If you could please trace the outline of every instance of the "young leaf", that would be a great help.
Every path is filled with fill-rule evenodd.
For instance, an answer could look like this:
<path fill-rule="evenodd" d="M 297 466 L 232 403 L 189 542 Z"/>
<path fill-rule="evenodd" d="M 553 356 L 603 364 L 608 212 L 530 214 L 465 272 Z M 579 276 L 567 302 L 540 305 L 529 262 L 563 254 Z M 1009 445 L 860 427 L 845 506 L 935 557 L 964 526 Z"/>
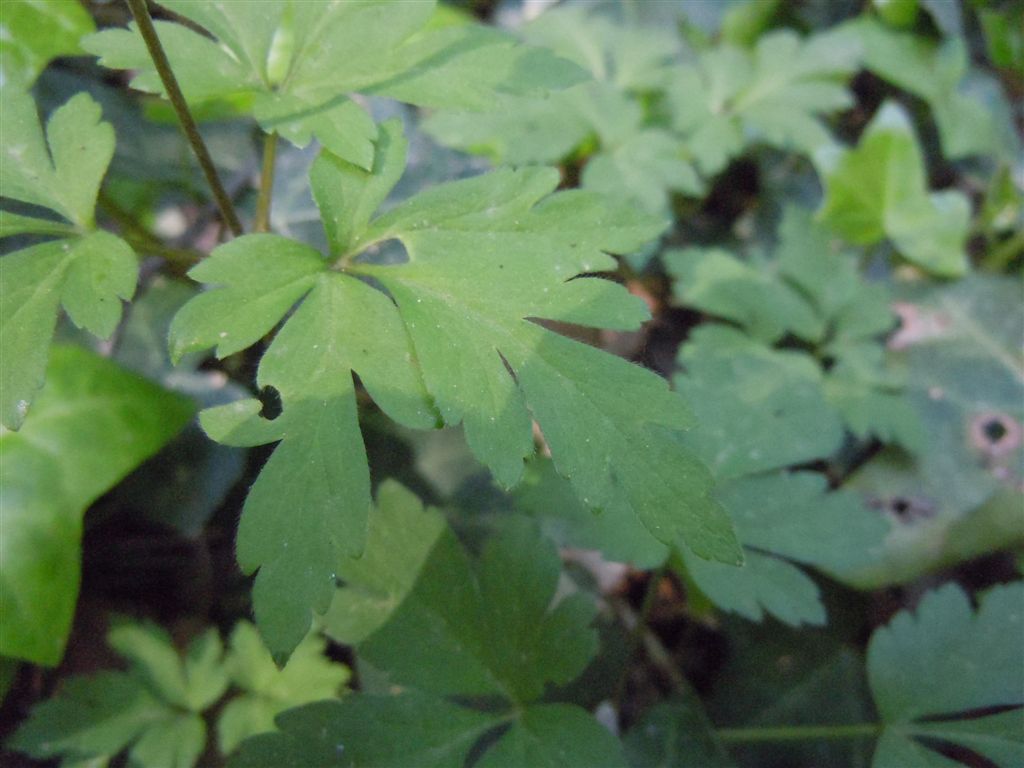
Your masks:
<path fill-rule="evenodd" d="M 95 30 L 94 22 L 86 9 L 76 0 L 10 0 L 4 4 L 3 22 L 5 33 L 0 39 L 0 82 L 13 83 L 28 88 L 51 60 L 60 56 L 80 54 L 79 40 L 85 35 Z"/>
<path fill-rule="evenodd" d="M 102 766 L 126 749 L 130 766 L 166 765 L 175 768 L 192 768 L 205 748 L 206 728 L 200 713 L 220 697 L 227 686 L 227 676 L 222 666 L 220 641 L 214 629 L 194 639 L 183 662 L 164 631 L 154 625 L 122 623 L 108 633 L 108 642 L 132 664 L 127 671 L 103 672 L 93 677 L 71 677 L 59 694 L 37 706 L 11 739 L 10 747 L 40 759 L 64 757 L 66 764 L 83 759 Z"/>
<path fill-rule="evenodd" d="M 331 152 L 365 169 L 372 166 L 377 129 L 367 113 L 350 98 L 353 93 L 383 95 L 419 105 L 477 109 L 489 106 L 496 93 L 540 92 L 578 82 L 581 73 L 575 66 L 548 53 L 519 45 L 495 30 L 472 24 L 434 27 L 428 25 L 436 8 L 433 0 L 398 6 L 384 0 L 355 3 L 347 2 L 267 0 L 256 17 L 239 3 L 212 4 L 185 0 L 164 0 L 163 5 L 207 31 L 211 38 L 180 24 L 157 22 L 156 28 L 187 100 L 197 105 L 224 100 L 246 103 L 266 133 L 275 132 L 303 147 L 315 136 Z M 163 90 L 144 45 L 135 27 L 107 30 L 87 38 L 82 44 L 108 67 L 138 70 L 133 87 L 160 94 Z"/>
<path fill-rule="evenodd" d="M 1024 624 L 1024 583 L 1018 582 L 994 587 L 982 594 L 976 613 L 959 587 L 951 584 L 924 596 L 913 615 L 904 611 L 872 636 L 868 649 L 868 673 L 873 697 L 885 726 L 875 758 L 874 765 L 894 765 L 918 746 L 911 740 L 922 738 L 960 745 L 1000 765 L 1018 764 L 1024 756 L 1024 665 L 1019 664 L 1020 637 Z M 1012 710 L 975 717 L 974 712 L 1006 707 Z"/>
<path fill-rule="evenodd" d="M 88 505 L 166 443 L 188 421 L 194 410 L 190 400 L 167 392 L 80 348 L 55 346 L 48 369 L 47 383 L 21 432 L 0 431 L 0 486 L 3 490 L 3 534 L 0 538 L 0 608 L 5 619 L 0 623 L 0 653 L 46 665 L 56 665 L 62 657 L 78 595 L 82 517 Z"/>
<path fill-rule="evenodd" d="M 950 160 L 976 155 L 1012 153 L 1013 134 L 1007 142 L 997 121 L 997 114 L 990 106 L 964 87 L 969 63 L 966 46 L 962 38 L 950 37 L 938 44 L 918 35 L 892 30 L 867 17 L 862 17 L 849 25 L 864 45 L 864 65 L 880 77 L 927 102 L 937 125 L 944 153 Z"/>
<path fill-rule="evenodd" d="M 686 65 L 671 77 L 668 93 L 674 128 L 682 134 L 701 171 L 707 175 L 719 172 L 750 141 L 764 142 L 774 146 L 809 153 L 832 143 L 829 133 L 819 122 L 819 116 L 848 107 L 853 101 L 841 82 L 853 73 L 860 59 L 860 46 L 854 35 L 844 31 L 826 32 L 802 40 L 790 30 L 770 32 L 759 39 L 753 52 L 727 45 L 702 53 L 697 65 Z"/>
<path fill-rule="evenodd" d="M 642 100 L 651 90 L 664 88 L 668 65 L 681 55 L 679 37 L 661 28 L 618 23 L 604 14 L 580 7 L 566 6 L 550 9 L 518 32 L 527 42 L 548 47 L 590 71 L 595 80 L 541 98 L 505 97 L 485 115 L 468 112 L 438 112 L 424 123 L 426 131 L 446 145 L 488 155 L 497 162 L 513 164 L 557 162 L 595 138 L 598 144 L 583 170 L 582 186 L 640 204 L 646 211 L 665 212 L 670 191 L 696 196 L 704 189 L 679 138 L 645 118 Z"/>
<path fill-rule="evenodd" d="M 761 270 L 740 261 L 723 250 L 689 249 L 665 253 L 666 269 L 677 279 L 675 286 L 678 297 L 685 304 L 736 322 L 746 329 L 751 335 L 768 343 L 773 343 L 789 332 L 807 340 L 818 340 L 824 332 L 824 325 L 810 304 L 793 288 Z"/>
<path fill-rule="evenodd" d="M 349 671 L 345 666 L 331 661 L 323 655 L 326 644 L 322 637 L 312 633 L 299 644 L 283 668 L 278 668 L 274 663 L 255 627 L 247 622 L 240 620 L 233 629 L 225 665 L 231 680 L 243 693 L 234 697 L 226 704 L 217 721 L 218 745 L 222 754 L 229 754 L 245 739 L 256 734 L 274 730 L 274 718 L 282 711 L 311 702 L 336 697 L 339 689 L 349 678 Z"/>
<path fill-rule="evenodd" d="M 970 213 L 969 201 L 960 192 L 948 191 L 929 194 L 922 153 L 905 111 L 894 102 L 886 102 L 880 109 L 863 134 L 857 147 L 839 154 L 823 153 L 818 157 L 826 187 L 826 197 L 818 215 L 851 242 L 868 245 L 888 237 L 905 258 L 934 274 L 949 277 L 963 275 L 969 266 L 964 252 Z"/>
<path fill-rule="evenodd" d="M 854 434 L 864 439 L 872 435 L 914 451 L 922 448 L 923 434 L 915 414 L 903 394 L 904 380 L 895 374 L 878 339 L 894 325 L 887 286 L 862 279 L 851 256 L 838 250 L 831 234 L 806 211 L 793 206 L 785 208 L 773 260 L 740 261 L 724 251 L 690 249 L 666 253 L 666 268 L 675 277 L 674 294 L 682 302 L 739 323 L 753 337 L 772 344 L 788 333 L 815 345 L 818 359 L 793 351 L 772 352 L 739 333 L 720 326 L 698 328 L 678 358 L 693 374 L 679 379 L 676 386 L 693 401 L 706 428 L 688 438 L 706 442 L 701 455 L 721 473 L 743 473 L 744 436 L 771 442 L 770 450 L 754 444 L 747 455 L 752 466 L 779 458 L 778 467 L 793 463 L 785 459 L 791 444 L 800 456 L 800 445 L 832 446 L 831 450 L 805 456 L 803 460 L 823 457 L 838 448 L 841 435 L 832 427 L 838 414 Z M 777 410 L 751 409 L 735 401 L 735 392 L 748 403 L 761 399 L 778 404 Z M 757 375 L 734 375 L 742 367 L 755 367 Z M 809 420 L 799 427 L 793 417 L 805 411 Z M 792 436 L 780 443 L 773 440 L 777 434 Z M 723 466 L 739 461 L 737 468 Z"/>
<path fill-rule="evenodd" d="M 135 671 L 161 699 L 186 711 L 201 712 L 215 702 L 224 692 L 228 684 L 228 678 L 222 664 L 223 647 L 216 631 L 211 629 L 194 639 L 183 661 L 180 657 L 168 634 L 158 624 L 119 622 L 108 632 L 107 639 L 110 646 L 133 665 Z"/>
<path fill-rule="evenodd" d="M 5 85 L 0 90 L 4 118 L 2 135 L 5 161 L 0 166 L 0 195 L 53 210 L 75 225 L 75 229 L 61 231 L 56 223 L 5 214 L 3 236 L 29 232 L 66 236 L 4 255 L 0 275 L 0 353 L 5 362 L 0 371 L 0 423 L 11 429 L 19 428 L 38 389 L 42 384 L 50 343 L 61 304 L 75 324 L 100 337 L 109 338 L 121 317 L 121 301 L 132 297 L 138 275 L 135 254 L 127 244 L 110 233 L 91 231 L 97 190 L 114 151 L 114 134 L 109 124 L 100 121 L 100 107 L 86 94 L 78 94 L 53 113 L 43 134 L 32 98 L 14 85 Z"/>

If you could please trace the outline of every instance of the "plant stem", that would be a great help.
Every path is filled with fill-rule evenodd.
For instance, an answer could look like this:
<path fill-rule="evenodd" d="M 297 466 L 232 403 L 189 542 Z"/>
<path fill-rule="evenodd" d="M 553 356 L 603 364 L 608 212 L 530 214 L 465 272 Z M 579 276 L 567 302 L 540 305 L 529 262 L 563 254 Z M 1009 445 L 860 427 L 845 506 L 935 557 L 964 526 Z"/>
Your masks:
<path fill-rule="evenodd" d="M 187 249 L 180 249 L 165 245 L 160 239 L 141 225 L 115 202 L 101 189 L 98 196 L 98 202 L 101 208 L 119 227 L 121 237 L 137 251 L 149 253 L 160 257 L 184 271 L 199 262 L 204 257 L 200 252 Z"/>
<path fill-rule="evenodd" d="M 882 725 L 877 723 L 862 723 L 856 724 L 809 726 L 790 726 L 735 728 L 720 728 L 715 730 L 720 740 L 727 743 L 738 743 L 825 740 L 877 737 L 882 732 Z"/>
<path fill-rule="evenodd" d="M 142 238 L 126 232 L 121 235 L 136 251 L 148 253 L 162 258 L 185 271 L 196 264 L 203 258 L 203 254 L 197 251 L 173 248 L 150 238 Z"/>
<path fill-rule="evenodd" d="M 260 186 L 253 229 L 256 232 L 269 232 L 270 217 L 274 176 L 277 140 L 277 134 L 272 132 L 265 135 L 263 151 L 263 157 Z"/>
<path fill-rule="evenodd" d="M 145 0 L 126 0 L 136 22 L 168 97 L 213 194 L 223 220 L 233 235 L 242 235 L 242 227 L 230 198 L 222 185 L 211 157 L 185 100 L 155 29 Z"/>
<path fill-rule="evenodd" d="M 620 705 L 628 681 L 630 666 L 640 647 L 647 628 L 647 623 L 656 600 L 659 586 L 665 574 L 668 560 L 650 574 L 639 613 L 630 633 L 624 666 L 613 695 L 613 701 Z"/>

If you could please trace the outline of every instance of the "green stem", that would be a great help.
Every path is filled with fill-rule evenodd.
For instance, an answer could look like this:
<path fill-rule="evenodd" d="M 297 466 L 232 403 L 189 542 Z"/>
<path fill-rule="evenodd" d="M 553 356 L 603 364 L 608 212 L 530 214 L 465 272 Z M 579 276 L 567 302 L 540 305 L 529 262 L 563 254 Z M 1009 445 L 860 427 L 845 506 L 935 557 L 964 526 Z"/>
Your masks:
<path fill-rule="evenodd" d="M 268 232 L 269 228 L 277 142 L 277 134 L 272 132 L 265 135 L 264 144 L 260 186 L 253 229 L 256 232 Z"/>
<path fill-rule="evenodd" d="M 204 257 L 199 251 L 172 248 L 150 238 L 141 238 L 131 233 L 123 232 L 122 237 L 137 251 L 161 257 L 170 263 L 185 270 L 195 265 Z"/>
<path fill-rule="evenodd" d="M 883 726 L 877 723 L 861 723 L 857 724 L 809 726 L 790 726 L 735 728 L 720 728 L 716 730 L 718 738 L 725 743 L 741 743 L 824 740 L 831 740 L 876 737 L 881 733 Z"/>
<path fill-rule="evenodd" d="M 136 221 L 128 212 L 124 210 L 101 189 L 98 196 L 98 202 L 101 208 L 119 227 L 121 237 L 131 245 L 136 251 L 143 252 L 162 257 L 168 262 L 186 270 L 200 261 L 204 256 L 197 251 L 174 248 L 166 245 L 157 237 Z"/>
<path fill-rule="evenodd" d="M 640 611 L 636 618 L 636 622 L 632 628 L 627 647 L 627 653 L 622 672 L 619 677 L 613 697 L 614 702 L 621 703 L 627 684 L 632 661 L 639 650 L 645 633 L 650 615 L 656 602 L 658 588 L 666 573 L 667 561 L 656 570 L 651 573 L 646 588 Z"/>
<path fill-rule="evenodd" d="M 994 271 L 1003 271 L 1019 253 L 1024 252 L 1024 231 L 1020 231 L 997 246 L 984 258 L 984 266 L 988 269 Z"/>
<path fill-rule="evenodd" d="M 230 198 L 220 180 L 212 159 L 185 100 L 155 29 L 145 0 L 126 0 L 136 22 L 172 106 L 210 187 L 223 220 L 233 235 L 242 235 L 242 227 Z"/>

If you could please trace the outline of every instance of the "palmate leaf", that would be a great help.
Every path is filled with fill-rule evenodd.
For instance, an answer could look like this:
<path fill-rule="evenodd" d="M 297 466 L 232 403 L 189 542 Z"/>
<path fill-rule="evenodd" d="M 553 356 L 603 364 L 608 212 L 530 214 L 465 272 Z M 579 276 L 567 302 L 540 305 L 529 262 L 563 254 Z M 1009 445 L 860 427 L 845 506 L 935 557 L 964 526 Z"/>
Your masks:
<path fill-rule="evenodd" d="M 661 27 L 633 25 L 581 6 L 562 6 L 550 9 L 517 32 L 526 42 L 547 47 L 589 71 L 594 80 L 542 97 L 502 96 L 485 115 L 467 111 L 439 111 L 426 120 L 423 128 L 444 145 L 487 155 L 498 164 L 556 163 L 577 150 L 590 149 L 581 179 L 582 187 L 615 195 L 656 213 L 667 210 L 669 192 L 698 195 L 704 188 L 679 137 L 646 118 L 641 97 L 652 91 L 663 89 L 669 65 L 679 60 L 682 46 L 678 35 Z"/>
<path fill-rule="evenodd" d="M 59 56 L 81 54 L 78 40 L 96 28 L 88 12 L 75 0 L 9 0 L 4 4 L 3 25 L 5 32 L 0 38 L 0 83 L 16 83 L 28 88 L 51 60 Z"/>
<path fill-rule="evenodd" d="M 161 4 L 209 32 L 214 40 L 178 23 L 156 22 L 156 28 L 188 102 L 198 104 L 228 99 L 246 104 L 266 132 L 276 132 L 302 147 L 314 137 L 338 156 L 367 169 L 372 165 L 377 127 L 367 113 L 349 97 L 354 93 L 382 95 L 422 106 L 477 109 L 489 106 L 495 94 L 540 92 L 577 82 L 583 76 L 577 67 L 542 50 L 526 48 L 498 31 L 471 24 L 431 26 L 435 0 L 396 5 L 388 0 L 341 2 L 334 0 L 261 0 L 256 14 L 253 3 L 194 0 L 166 0 Z M 153 93 L 164 91 L 141 38 L 134 28 L 103 31 L 84 40 L 84 48 L 101 57 L 101 63 L 112 68 L 138 70 L 132 86 Z"/>
<path fill-rule="evenodd" d="M 721 485 L 719 495 L 735 521 L 738 535 L 747 549 L 744 567 L 730 568 L 683 554 L 682 561 L 693 583 L 720 608 L 759 622 L 767 613 L 792 626 L 803 624 L 822 625 L 827 621 L 817 585 L 795 563 L 804 564 L 829 574 L 852 571 L 876 560 L 890 527 L 875 510 L 867 509 L 855 494 L 847 492 L 828 492 L 824 476 L 806 472 L 778 473 L 741 478 Z"/>
<path fill-rule="evenodd" d="M 868 17 L 861 17 L 848 25 L 863 43 L 865 66 L 880 77 L 927 102 L 937 126 L 945 155 L 953 160 L 973 155 L 995 154 L 1012 156 L 1019 144 L 1012 128 L 1002 126 L 997 111 L 966 87 L 969 61 L 966 43 L 961 37 L 949 37 L 938 44 L 927 38 L 910 33 L 893 30 Z"/>
<path fill-rule="evenodd" d="M 282 765 L 435 766 L 462 768 L 475 752 L 477 766 L 623 766 L 618 741 L 580 706 L 539 701 L 548 683 L 563 684 L 576 677 L 597 651 L 596 633 L 587 626 L 595 616 L 594 602 L 581 593 L 555 600 L 562 566 L 553 543 L 542 538 L 534 524 L 524 517 L 511 517 L 484 544 L 479 558 L 469 558 L 438 510 L 425 509 L 414 495 L 390 480 L 382 485 L 364 557 L 347 563 L 338 574 L 343 583 L 325 622 L 328 633 L 342 642 L 355 643 L 359 657 L 388 675 L 388 693 L 356 693 L 339 703 L 325 702 L 284 713 L 277 721 L 282 733 L 258 737 L 243 744 L 233 766 L 265 765 L 268 761 Z M 472 708 L 478 696 L 485 711 Z"/>
<path fill-rule="evenodd" d="M 336 697 L 341 686 L 349 679 L 349 669 L 325 657 L 326 640 L 318 634 L 312 632 L 298 645 L 285 666 L 280 669 L 273 661 L 255 627 L 248 622 L 239 621 L 232 630 L 229 648 L 225 658 L 225 666 L 232 683 L 242 691 L 225 705 L 217 720 L 218 746 L 222 754 L 230 754 L 241 741 L 253 735 L 274 730 L 274 717 L 280 712 L 306 703 Z"/>
<path fill-rule="evenodd" d="M 802 39 L 789 30 L 772 32 L 761 37 L 752 53 L 726 44 L 702 53 L 697 64 L 683 66 L 671 77 L 667 91 L 674 127 L 684 138 L 702 174 L 716 174 L 749 143 L 757 142 L 806 153 L 831 144 L 831 137 L 820 121 L 821 116 L 849 107 L 853 100 L 842 83 L 856 70 L 861 52 L 856 36 L 846 31 L 830 31 Z"/>
<path fill-rule="evenodd" d="M 830 151 L 820 153 L 816 158 L 825 181 L 826 195 L 819 216 L 850 242 L 867 245 L 889 238 L 906 259 L 934 274 L 947 277 L 963 276 L 969 267 L 964 249 L 968 233 L 970 205 L 965 195 L 954 190 L 929 193 L 923 155 L 906 112 L 894 102 L 885 102 L 871 121 L 856 148 L 837 153 Z"/>
<path fill-rule="evenodd" d="M 893 768 L 904 765 L 953 765 L 930 757 L 930 751 L 915 740 L 920 738 L 960 745 L 998 765 L 1016 765 L 1024 758 L 1024 668 L 1020 656 L 1020 639 L 1024 626 L 1024 583 L 1016 582 L 991 588 L 980 596 L 978 611 L 973 612 L 967 596 L 953 583 L 924 596 L 913 615 L 904 611 L 872 636 L 868 649 L 868 675 L 873 697 L 885 726 L 873 762 L 874 768 Z M 998 709 L 1005 711 L 976 716 L 981 711 Z"/>
<path fill-rule="evenodd" d="M 534 448 L 529 407 L 542 428 L 559 471 L 570 478 L 587 505 L 643 522 L 661 540 L 683 544 L 699 555 L 734 563 L 741 558 L 726 515 L 710 495 L 710 476 L 698 460 L 679 443 L 676 433 L 692 423 L 683 402 L 655 374 L 544 329 L 530 317 L 623 329 L 635 327 L 647 317 L 644 305 L 612 281 L 577 275 L 614 268 L 615 262 L 605 251 L 629 252 L 660 231 L 661 222 L 584 192 L 552 193 L 559 174 L 546 168 L 499 172 L 435 187 L 371 222 L 370 218 L 404 168 L 405 145 L 396 122 L 383 125 L 379 151 L 372 173 L 324 152 L 310 174 L 335 262 L 350 274 L 330 269 L 330 263 L 305 246 L 273 236 L 247 236 L 219 248 L 191 274 L 201 281 L 221 286 L 186 304 L 171 327 L 174 355 L 215 346 L 222 357 L 257 342 L 301 299 L 259 364 L 258 383 L 278 390 L 284 410 L 274 421 L 260 417 L 260 402 L 251 400 L 206 412 L 202 424 L 217 440 L 243 445 L 282 441 L 249 494 L 239 531 L 238 558 L 246 572 L 260 568 L 254 590 L 256 617 L 273 651 L 288 652 L 306 632 L 310 609 L 325 611 L 340 558 L 362 552 L 369 506 L 368 473 L 357 424 L 352 370 L 384 411 L 403 424 L 422 428 L 436 425 L 435 404 L 445 424 L 463 423 L 470 447 L 504 486 L 516 485 Z M 398 238 L 409 254 L 409 262 L 387 266 L 354 259 L 365 249 Z M 362 274 L 376 279 L 397 303 L 354 276 Z"/>
<path fill-rule="evenodd" d="M 122 751 L 127 751 L 127 764 L 133 768 L 164 766 L 171 768 L 193 768 L 206 745 L 206 728 L 201 713 L 222 696 L 229 682 L 222 661 L 222 645 L 215 630 L 210 630 L 194 639 L 182 659 L 168 635 L 156 625 L 120 622 L 107 633 L 108 643 L 130 663 L 127 671 L 105 671 L 91 677 L 71 677 L 54 697 L 37 706 L 8 743 L 11 748 L 39 759 L 63 757 L 66 764 L 106 765 Z"/>
<path fill-rule="evenodd" d="M 52 336 L 61 305 L 75 324 L 104 339 L 113 333 L 121 316 L 121 301 L 132 297 L 137 279 L 136 257 L 128 244 L 108 232 L 92 231 L 97 192 L 114 150 L 114 134 L 109 124 L 101 121 L 100 107 L 86 94 L 76 95 L 52 114 L 43 133 L 32 97 L 13 84 L 1 87 L 3 161 L 0 165 L 0 196 L 50 209 L 69 223 L 4 213 L 0 237 L 21 234 L 57 235 L 58 239 L 34 245 L 4 256 L 0 264 L 0 372 L 0 421 L 6 428 L 19 429 L 37 390 L 42 384 Z"/>
<path fill-rule="evenodd" d="M 538 700 L 547 683 L 564 684 L 577 677 L 597 650 L 596 633 L 587 628 L 596 613 L 594 604 L 580 593 L 553 603 L 561 566 L 554 544 L 542 538 L 530 520 L 515 516 L 486 542 L 478 563 L 474 564 L 437 510 L 424 509 L 417 498 L 391 481 L 380 488 L 378 513 L 371 521 L 370 538 L 364 559 L 345 562 L 338 574 L 343 583 L 325 620 L 327 633 L 341 643 L 356 644 L 361 658 L 388 672 L 394 682 L 439 695 L 500 696 L 516 704 Z M 394 578 L 392 561 L 401 556 L 401 577 Z M 372 609 L 373 621 L 368 623 L 365 618 Z"/>
<path fill-rule="evenodd" d="M 880 339 L 895 323 L 887 287 L 861 278 L 852 255 L 839 251 L 829 231 L 802 208 L 785 209 L 773 260 L 741 260 L 726 251 L 693 248 L 664 254 L 667 270 L 677 279 L 673 292 L 680 302 L 740 325 L 745 333 L 721 325 L 698 329 L 680 353 L 680 364 L 692 373 L 678 378 L 675 385 L 693 402 L 704 428 L 688 438 L 702 444 L 702 456 L 720 476 L 733 476 L 756 470 L 762 461 L 770 468 L 794 463 L 785 457 L 793 449 L 800 458 L 800 445 L 832 445 L 832 449 L 801 457 L 805 461 L 826 456 L 839 447 L 841 436 L 834 427 L 837 415 L 860 439 L 872 435 L 914 451 L 922 447 L 924 433 L 903 392 L 904 382 L 889 363 Z M 794 350 L 773 350 L 763 345 L 776 343 L 788 334 L 815 346 L 818 358 Z M 807 420 L 793 421 L 797 413 Z M 766 407 L 750 408 L 757 401 Z"/>

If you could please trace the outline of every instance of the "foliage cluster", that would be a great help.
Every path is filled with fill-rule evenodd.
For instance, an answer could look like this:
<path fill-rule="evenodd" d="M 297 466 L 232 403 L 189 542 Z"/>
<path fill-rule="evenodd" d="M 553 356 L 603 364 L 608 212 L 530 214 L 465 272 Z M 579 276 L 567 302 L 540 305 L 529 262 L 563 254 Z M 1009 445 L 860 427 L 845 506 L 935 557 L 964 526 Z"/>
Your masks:
<path fill-rule="evenodd" d="M 5 0 L 0 13 L 0 238 L 0 678 L 8 756 L 73 766 L 674 766 L 1007 766 L 1024 763 L 1024 514 L 1024 302 L 1024 175 L 1019 134 L 1024 49 L 1019 8 L 996 0 L 637 2 L 437 4 L 431 0 L 258 0 L 128 0 L 125 5 L 73 0 Z"/>

